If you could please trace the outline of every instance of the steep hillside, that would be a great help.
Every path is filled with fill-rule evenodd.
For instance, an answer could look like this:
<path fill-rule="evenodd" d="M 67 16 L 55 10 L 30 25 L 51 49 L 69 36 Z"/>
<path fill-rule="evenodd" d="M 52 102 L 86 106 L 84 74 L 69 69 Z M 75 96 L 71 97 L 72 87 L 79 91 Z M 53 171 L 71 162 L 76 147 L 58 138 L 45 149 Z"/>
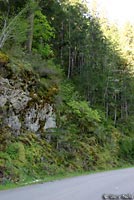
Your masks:
<path fill-rule="evenodd" d="M 0 70 L 1 74 L 0 79 L 0 121 L 1 125 L 0 146 L 0 175 L 2 183 L 24 181 L 30 176 L 32 179 L 45 177 L 47 175 L 51 175 L 74 171 L 110 168 L 119 165 L 118 161 L 118 155 L 115 157 L 118 152 L 118 142 L 120 135 L 118 131 L 111 125 L 106 122 L 96 109 L 95 111 L 89 107 L 86 101 L 83 101 L 79 94 L 74 89 L 73 85 L 66 81 L 60 81 L 61 76 L 56 68 L 50 71 L 50 65 L 46 66 L 45 70 L 39 74 L 30 68 L 26 69 L 25 65 L 31 65 L 31 63 L 25 62 L 20 64 L 20 60 L 13 57 L 9 58 L 6 54 L 1 53 L 0 63 L 1 67 Z M 58 79 L 54 76 L 60 77 L 56 84 L 52 78 Z M 47 77 L 43 79 L 41 76 Z"/>

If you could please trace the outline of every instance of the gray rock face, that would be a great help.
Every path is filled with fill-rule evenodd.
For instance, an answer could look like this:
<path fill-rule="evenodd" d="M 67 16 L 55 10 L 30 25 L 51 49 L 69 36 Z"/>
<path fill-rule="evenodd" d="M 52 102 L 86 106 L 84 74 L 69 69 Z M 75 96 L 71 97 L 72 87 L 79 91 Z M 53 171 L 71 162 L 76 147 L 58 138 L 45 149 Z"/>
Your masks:
<path fill-rule="evenodd" d="M 26 107 L 27 104 L 29 100 L 30 100 L 32 99 L 28 96 L 29 94 L 29 92 L 27 92 L 23 91 L 20 87 L 20 89 L 16 89 L 15 87 L 11 86 L 8 79 L 0 78 L 0 107 L 6 106 L 4 105 L 8 102 L 16 111 L 17 112 L 18 112 Z"/>
<path fill-rule="evenodd" d="M 13 115 L 9 116 L 10 117 L 5 120 L 7 124 L 11 129 L 15 131 L 15 135 L 18 135 L 20 132 L 21 127 L 21 123 L 19 119 L 19 116 L 18 116 L 13 113 Z"/>
<path fill-rule="evenodd" d="M 27 106 L 28 101 L 32 99 L 26 95 L 30 95 L 22 90 L 18 89 L 19 90 L 15 90 L 11 91 L 10 100 L 11 103 L 13 107 L 16 111 L 19 111 L 23 109 Z"/>
<path fill-rule="evenodd" d="M 5 111 L 4 112 L 4 116 L 6 116 L 6 118 L 4 118 L 4 123 L 11 129 L 14 134 L 19 134 L 25 130 L 28 130 L 35 133 L 41 128 L 41 127 L 43 123 L 43 126 L 44 130 L 57 127 L 56 126 L 56 117 L 53 111 L 53 109 L 52 105 L 43 102 L 43 104 L 41 105 L 33 100 L 30 96 L 30 92 L 26 89 L 24 90 L 25 87 L 20 87 L 16 86 L 16 82 L 13 80 L 9 80 L 5 78 L 0 78 L 0 109 Z M 29 106 L 29 102 L 32 102 L 31 106 Z M 20 83 L 21 86 L 24 83 Z"/>
<path fill-rule="evenodd" d="M 37 103 L 36 105 L 36 110 L 35 108 L 31 108 L 27 111 L 25 119 L 25 124 L 28 130 L 30 130 L 34 132 L 37 132 L 39 130 L 40 126 L 40 122 L 44 121 L 44 130 L 51 128 L 55 128 L 56 126 L 56 118 L 54 112 L 53 114 L 53 109 L 51 105 L 47 104 L 41 109 L 39 109 Z"/>
<path fill-rule="evenodd" d="M 57 128 L 56 127 L 56 117 L 54 113 L 50 114 L 52 115 L 47 116 L 46 121 L 44 128 L 45 129 Z"/>
<path fill-rule="evenodd" d="M 0 107 L 3 107 L 7 102 L 7 98 L 5 97 L 3 96 L 5 95 L 1 95 L 0 98 Z"/>
<path fill-rule="evenodd" d="M 25 124 L 28 130 L 35 132 L 39 130 L 38 129 L 40 128 L 39 122 L 39 118 L 37 118 L 37 113 L 38 111 L 34 108 L 30 108 L 26 113 L 25 120 Z"/>

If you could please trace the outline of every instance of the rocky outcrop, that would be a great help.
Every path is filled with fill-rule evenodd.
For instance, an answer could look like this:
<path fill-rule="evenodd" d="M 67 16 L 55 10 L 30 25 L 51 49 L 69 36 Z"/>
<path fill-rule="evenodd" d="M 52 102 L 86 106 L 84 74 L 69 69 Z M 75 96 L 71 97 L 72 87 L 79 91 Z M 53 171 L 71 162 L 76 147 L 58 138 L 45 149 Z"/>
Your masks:
<path fill-rule="evenodd" d="M 56 118 L 53 110 L 53 106 L 51 104 L 40 98 L 36 101 L 35 98 L 38 99 L 38 96 L 33 89 L 36 85 L 32 85 L 32 87 L 29 87 L 30 83 L 30 79 L 26 85 L 26 81 L 22 78 L 15 79 L 11 78 L 3 77 L 1 75 L 0 80 L 0 116 L 2 123 L 3 126 L 8 126 L 15 135 L 16 135 L 20 134 L 26 130 L 36 133 L 38 133 L 42 130 L 46 130 L 48 129 L 55 128 L 56 126 Z"/>

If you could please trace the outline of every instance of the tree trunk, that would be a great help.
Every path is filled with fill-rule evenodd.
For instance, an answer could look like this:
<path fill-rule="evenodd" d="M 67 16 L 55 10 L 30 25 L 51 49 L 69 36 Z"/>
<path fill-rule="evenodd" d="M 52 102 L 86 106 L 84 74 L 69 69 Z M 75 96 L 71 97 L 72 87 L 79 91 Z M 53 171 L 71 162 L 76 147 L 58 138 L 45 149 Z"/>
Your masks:
<path fill-rule="evenodd" d="M 63 64 L 63 41 L 64 43 L 63 35 L 64 27 L 64 23 L 62 21 L 61 30 L 61 45 L 60 54 L 61 64 L 63 67 L 64 62 Z"/>
<path fill-rule="evenodd" d="M 27 35 L 26 48 L 29 54 L 30 52 L 31 54 L 32 48 L 33 38 L 34 22 L 35 11 L 38 7 L 38 5 L 39 1 L 37 0 L 29 0 L 29 4 L 28 19 L 28 28 Z"/>
<path fill-rule="evenodd" d="M 114 124 L 116 127 L 117 117 L 117 99 L 116 92 L 114 97 L 116 98 L 114 98 L 115 102 L 114 115 Z"/>
<path fill-rule="evenodd" d="M 70 46 L 71 42 L 70 40 L 71 38 L 71 29 L 70 31 L 71 27 L 70 22 L 70 18 L 69 16 L 68 29 L 68 38 L 69 42 L 68 53 L 68 73 L 67 78 L 69 79 L 71 75 L 71 44 Z"/>
<path fill-rule="evenodd" d="M 29 12 L 28 21 L 29 27 L 28 28 L 27 37 L 26 48 L 29 54 L 30 52 L 31 54 L 32 49 L 33 35 L 34 21 L 34 11 L 31 9 Z"/>
<path fill-rule="evenodd" d="M 69 79 L 71 75 L 71 50 L 69 45 L 69 53 L 68 51 L 69 57 L 68 56 L 69 61 L 68 59 L 69 64 L 68 65 L 68 74 L 67 78 Z"/>

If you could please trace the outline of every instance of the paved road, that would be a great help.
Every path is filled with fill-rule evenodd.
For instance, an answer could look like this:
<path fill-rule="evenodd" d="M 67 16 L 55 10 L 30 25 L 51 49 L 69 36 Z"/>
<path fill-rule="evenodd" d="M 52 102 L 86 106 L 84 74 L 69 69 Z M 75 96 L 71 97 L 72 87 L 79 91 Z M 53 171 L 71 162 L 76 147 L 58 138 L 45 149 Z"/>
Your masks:
<path fill-rule="evenodd" d="M 46 183 L 33 185 L 20 188 L 6 191 L 0 191 L 0 200 L 102 200 L 102 195 L 105 194 L 105 198 L 103 199 L 110 199 L 108 195 L 112 193 L 111 199 L 124 199 L 122 198 L 127 199 L 134 195 L 134 168 L 128 168 L 130 169 L 125 169 L 113 171 L 99 173 L 88 175 L 71 178 L 69 178 L 62 180 Z M 122 194 L 126 194 L 126 196 L 119 196 Z M 128 193 L 130 194 L 128 197 Z M 115 195 L 117 196 L 112 196 Z"/>

